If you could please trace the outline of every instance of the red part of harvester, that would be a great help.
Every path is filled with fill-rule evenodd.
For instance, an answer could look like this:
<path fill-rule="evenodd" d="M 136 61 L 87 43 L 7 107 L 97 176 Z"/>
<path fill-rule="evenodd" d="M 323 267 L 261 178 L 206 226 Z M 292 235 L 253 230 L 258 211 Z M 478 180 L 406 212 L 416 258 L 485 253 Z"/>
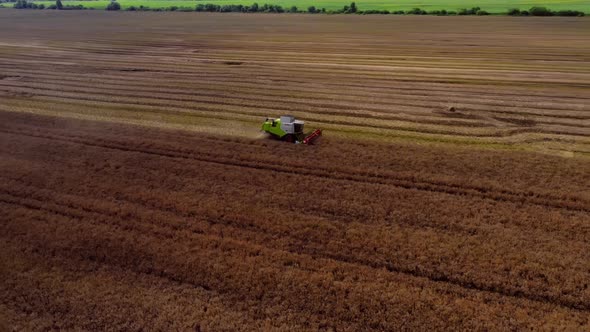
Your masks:
<path fill-rule="evenodd" d="M 317 129 L 312 132 L 312 133 L 305 137 L 302 141 L 303 144 L 311 144 L 318 138 L 322 135 L 322 133 L 321 129 Z"/>

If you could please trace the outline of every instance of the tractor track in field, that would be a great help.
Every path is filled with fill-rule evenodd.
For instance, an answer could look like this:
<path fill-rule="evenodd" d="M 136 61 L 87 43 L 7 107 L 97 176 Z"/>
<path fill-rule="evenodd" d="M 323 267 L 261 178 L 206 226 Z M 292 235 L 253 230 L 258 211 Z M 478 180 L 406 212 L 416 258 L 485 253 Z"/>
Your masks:
<path fill-rule="evenodd" d="M 327 252 L 319 252 L 313 249 L 309 250 L 300 247 L 296 250 L 283 249 L 270 247 L 266 241 L 261 241 L 254 244 L 270 251 L 277 250 L 286 251 L 292 254 L 304 254 L 314 258 L 327 259 L 342 263 L 363 266 L 377 270 L 385 268 L 389 272 L 401 274 L 416 278 L 423 278 L 435 282 L 456 286 L 468 290 L 491 293 L 503 296 L 523 299 L 536 302 L 553 304 L 571 309 L 583 311 L 590 311 L 590 303 L 582 301 L 572 301 L 549 295 L 526 293 L 516 288 L 504 288 L 502 284 L 492 285 L 483 284 L 476 281 L 453 277 L 439 271 L 431 271 L 397 265 L 393 263 L 375 262 Z M 89 213 L 96 215 L 93 224 L 100 225 L 109 225 L 127 231 L 137 231 L 143 234 L 149 233 L 157 237 L 163 237 L 167 239 L 178 238 L 171 233 L 179 230 L 179 229 L 166 224 L 151 224 L 158 229 L 135 228 L 131 223 L 123 224 L 124 218 L 118 213 L 106 213 L 100 210 L 72 205 L 72 203 L 64 204 L 54 201 L 55 208 L 47 207 L 48 201 L 42 201 L 27 197 L 20 197 L 12 193 L 3 191 L 11 197 L 16 197 L 16 200 L 0 196 L 0 201 L 8 204 L 19 205 L 31 209 L 48 212 L 68 218 L 80 220 L 87 220 Z M 205 231 L 198 231 L 191 227 L 188 231 L 192 234 L 204 236 L 211 236 L 212 234 Z M 237 244 L 243 243 L 237 239 L 225 235 L 216 237 L 222 241 L 233 241 Z M 100 218 L 105 216 L 119 218 L 119 223 Z M 165 271 L 153 271 L 161 276 Z M 260 233 L 261 229 L 254 229 L 255 233 Z M 202 221 L 211 222 L 210 220 L 204 219 Z M 24 198 L 28 202 L 21 202 Z M 213 223 L 219 223 L 216 219 Z M 201 287 L 204 285 L 195 285 Z M 188 230 L 185 228 L 180 230 Z"/>
<path fill-rule="evenodd" d="M 561 201 L 557 202 L 554 197 L 544 195 L 536 193 L 521 193 L 477 187 L 467 187 L 454 185 L 446 183 L 427 182 L 423 180 L 396 178 L 390 176 L 368 175 L 361 175 L 332 170 L 312 169 L 302 166 L 287 165 L 260 163 L 260 161 L 227 159 L 221 161 L 218 154 L 206 154 L 200 152 L 198 156 L 190 153 L 156 148 L 140 147 L 135 148 L 116 142 L 104 142 L 96 143 L 80 137 L 73 137 L 66 135 L 52 135 L 0 129 L 1 132 L 66 142 L 102 148 L 113 149 L 129 152 L 134 152 L 158 155 L 163 157 L 189 159 L 230 166 L 260 169 L 289 174 L 294 173 L 300 175 L 361 183 L 368 183 L 394 186 L 406 189 L 436 192 L 462 196 L 466 195 L 500 201 L 507 201 L 515 203 L 530 204 L 551 208 L 564 209 L 574 211 L 590 212 L 588 202 L 576 200 Z"/>

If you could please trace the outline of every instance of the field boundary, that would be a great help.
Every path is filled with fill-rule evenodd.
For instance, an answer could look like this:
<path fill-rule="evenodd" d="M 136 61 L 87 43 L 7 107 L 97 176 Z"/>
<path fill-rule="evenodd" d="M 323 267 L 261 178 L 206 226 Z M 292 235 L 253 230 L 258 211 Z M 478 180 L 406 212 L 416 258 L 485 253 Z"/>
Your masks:
<path fill-rule="evenodd" d="M 181 5 L 160 6 L 134 5 L 127 5 L 123 6 L 115 0 L 105 1 L 102 8 L 93 3 L 91 7 L 85 7 L 90 0 L 56 0 L 55 2 L 48 0 L 7 0 L 5 4 L 13 3 L 12 8 L 19 9 L 45 9 L 70 10 L 103 9 L 109 11 L 140 11 L 203 12 L 232 13 L 276 13 L 317 14 L 348 14 L 371 15 L 424 15 L 447 16 L 460 16 L 475 15 L 479 16 L 496 15 L 523 16 L 567 16 L 578 17 L 585 16 L 585 10 L 566 8 L 554 10 L 541 5 L 523 9 L 518 6 L 511 6 L 503 10 L 486 11 L 477 5 L 469 8 L 441 9 L 428 10 L 414 6 L 410 9 L 402 10 L 375 9 L 371 8 L 364 10 L 359 8 L 354 1 L 339 8 L 331 8 L 327 9 L 318 3 L 317 5 L 310 5 L 305 9 L 301 9 L 294 4 L 285 7 L 279 4 L 267 3 L 260 5 L 256 2 L 250 5 L 238 4 L 224 4 L 206 3 L 207 0 L 197 1 L 196 6 L 192 7 Z M 149 4 L 151 0 L 146 0 L 144 4 Z M 0 8 L 5 7 L 1 2 Z"/>

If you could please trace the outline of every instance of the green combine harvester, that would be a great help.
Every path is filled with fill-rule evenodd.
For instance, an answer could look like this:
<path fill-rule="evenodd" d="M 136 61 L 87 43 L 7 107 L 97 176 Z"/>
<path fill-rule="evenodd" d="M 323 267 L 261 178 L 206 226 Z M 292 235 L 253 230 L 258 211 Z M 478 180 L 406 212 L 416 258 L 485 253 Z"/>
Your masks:
<path fill-rule="evenodd" d="M 277 119 L 267 118 L 262 126 L 262 131 L 263 131 L 278 139 L 288 142 L 298 144 L 311 144 L 321 136 L 322 132 L 319 128 L 306 135 L 304 133 L 304 121 L 296 120 L 293 116 L 285 115 Z"/>

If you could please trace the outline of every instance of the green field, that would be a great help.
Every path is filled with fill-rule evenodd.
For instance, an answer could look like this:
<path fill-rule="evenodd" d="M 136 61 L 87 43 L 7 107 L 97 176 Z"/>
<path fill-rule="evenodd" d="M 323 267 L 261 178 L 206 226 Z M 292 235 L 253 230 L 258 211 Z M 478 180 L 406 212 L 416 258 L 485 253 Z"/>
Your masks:
<path fill-rule="evenodd" d="M 418 7 L 427 10 L 435 10 L 440 9 L 453 10 L 478 6 L 491 13 L 502 13 L 511 8 L 528 9 L 534 6 L 543 6 L 555 10 L 562 10 L 569 9 L 582 11 L 590 14 L 590 0 L 580 0 L 539 1 L 531 0 L 489 0 L 479 1 L 449 0 L 430 0 L 426 1 L 406 0 L 387 1 L 383 0 L 360 0 L 356 2 L 360 10 L 378 9 L 383 10 L 407 10 Z M 351 2 L 346 0 L 230 0 L 119 0 L 123 8 L 142 5 L 152 8 L 164 8 L 172 6 L 185 7 L 195 7 L 197 3 L 235 4 L 251 5 L 253 2 L 275 4 L 288 8 L 294 5 L 301 10 L 305 10 L 310 6 L 332 10 L 339 9 Z M 83 1 L 69 0 L 62 0 L 64 5 L 77 5 L 81 4 L 85 7 L 89 8 L 104 9 L 110 0 Z M 51 5 L 56 1 L 34 1 L 40 4 Z"/>

